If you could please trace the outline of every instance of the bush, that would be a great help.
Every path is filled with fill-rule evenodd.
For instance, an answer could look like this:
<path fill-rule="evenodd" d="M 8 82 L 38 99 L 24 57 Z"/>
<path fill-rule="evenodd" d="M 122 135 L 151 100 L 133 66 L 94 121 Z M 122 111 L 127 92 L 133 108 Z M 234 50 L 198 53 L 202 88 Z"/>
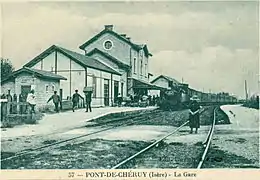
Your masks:
<path fill-rule="evenodd" d="M 243 106 L 256 109 L 259 109 L 259 96 L 255 96 L 257 97 L 253 97 L 251 98 L 243 104 Z"/>

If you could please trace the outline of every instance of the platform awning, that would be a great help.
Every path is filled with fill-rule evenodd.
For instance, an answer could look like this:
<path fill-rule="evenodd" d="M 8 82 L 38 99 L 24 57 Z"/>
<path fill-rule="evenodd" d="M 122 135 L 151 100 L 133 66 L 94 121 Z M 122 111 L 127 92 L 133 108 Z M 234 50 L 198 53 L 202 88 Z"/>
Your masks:
<path fill-rule="evenodd" d="M 157 86 L 156 85 L 143 81 L 144 80 L 139 80 L 134 78 L 130 78 L 133 79 L 133 89 L 139 89 L 154 90 L 165 90 L 167 89 L 159 86 Z"/>

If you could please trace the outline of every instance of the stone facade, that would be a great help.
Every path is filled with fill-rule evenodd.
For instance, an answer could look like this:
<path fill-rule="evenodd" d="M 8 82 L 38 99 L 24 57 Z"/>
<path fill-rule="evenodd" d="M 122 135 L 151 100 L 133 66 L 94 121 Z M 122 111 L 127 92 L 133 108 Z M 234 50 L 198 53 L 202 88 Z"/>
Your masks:
<path fill-rule="evenodd" d="M 1 87 L 2 93 L 3 93 L 7 94 L 8 90 L 9 87 L 11 91 L 11 95 L 16 94 L 18 97 L 20 93 L 21 95 L 21 90 L 22 86 L 31 86 L 31 89 L 34 89 L 36 98 L 37 107 L 43 107 L 48 103 L 46 103 L 50 96 L 53 95 L 54 91 L 59 91 L 60 85 L 60 84 L 59 80 L 44 79 L 36 77 L 34 77 L 30 74 L 26 73 L 21 73 L 20 75 L 15 78 L 15 82 L 9 81 L 6 82 L 1 85 Z"/>

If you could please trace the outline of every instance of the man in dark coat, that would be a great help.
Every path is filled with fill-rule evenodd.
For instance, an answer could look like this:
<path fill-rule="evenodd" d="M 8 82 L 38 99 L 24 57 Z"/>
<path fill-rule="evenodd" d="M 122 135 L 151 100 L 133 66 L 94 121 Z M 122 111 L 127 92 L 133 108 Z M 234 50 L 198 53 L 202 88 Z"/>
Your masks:
<path fill-rule="evenodd" d="M 18 101 L 22 103 L 26 102 L 26 94 L 25 93 L 21 93 L 19 96 L 19 97 Z M 25 113 L 26 109 L 26 106 L 21 104 L 19 107 L 20 107 L 20 114 L 21 114 Z"/>
<path fill-rule="evenodd" d="M 195 131 L 196 134 L 198 132 L 198 128 L 200 128 L 200 117 L 199 112 L 201 108 L 201 107 L 197 101 L 193 99 L 191 99 L 190 109 L 189 112 L 190 112 L 189 117 L 189 124 L 191 131 L 190 130 L 191 135 L 193 132 L 193 128 L 197 129 Z"/>
<path fill-rule="evenodd" d="M 90 112 L 92 112 L 91 107 L 92 96 L 92 92 L 90 91 L 86 93 L 86 111 L 87 113 L 89 108 Z"/>
<path fill-rule="evenodd" d="M 55 106 L 55 110 L 58 114 L 59 110 L 59 104 L 61 100 L 60 101 L 60 97 L 61 96 L 57 95 L 57 91 L 54 91 L 54 93 L 49 99 L 47 102 L 47 103 L 52 100 L 53 100 L 54 106 Z"/>
<path fill-rule="evenodd" d="M 72 107 L 73 113 L 76 106 L 78 106 L 79 102 L 79 98 L 83 99 L 84 101 L 84 99 L 79 93 L 78 95 L 78 90 L 75 90 L 75 92 L 72 97 L 72 103 L 73 103 Z"/>

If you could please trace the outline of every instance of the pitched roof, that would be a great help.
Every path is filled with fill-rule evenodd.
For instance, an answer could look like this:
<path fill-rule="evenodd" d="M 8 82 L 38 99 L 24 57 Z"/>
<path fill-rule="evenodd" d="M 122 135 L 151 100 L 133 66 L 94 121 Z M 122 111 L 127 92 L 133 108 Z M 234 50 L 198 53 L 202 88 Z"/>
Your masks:
<path fill-rule="evenodd" d="M 152 56 L 151 52 L 150 54 L 148 48 L 146 44 L 141 44 L 143 45 L 138 45 L 139 47 L 143 49 L 147 57 L 148 55 L 151 56 Z"/>
<path fill-rule="evenodd" d="M 31 68 L 27 67 L 24 67 L 20 69 L 16 71 L 15 71 L 9 76 L 5 79 L 0 82 L 2 83 L 10 79 L 10 78 L 14 78 L 21 73 L 26 72 L 30 74 L 32 74 L 37 77 L 44 78 L 46 78 L 56 80 L 67 80 L 66 78 L 60 75 L 52 73 L 52 72 L 41 70 Z"/>
<path fill-rule="evenodd" d="M 29 67 L 34 65 L 48 55 L 55 51 L 59 52 L 68 57 L 72 60 L 76 62 L 84 67 L 88 67 L 115 74 L 120 75 L 122 75 L 121 74 L 108 66 L 99 61 L 95 59 L 84 55 L 58 46 L 54 45 L 47 49 L 39 55 L 23 66 L 27 66 Z"/>
<path fill-rule="evenodd" d="M 36 75 L 44 77 L 46 77 L 54 79 L 66 80 L 68 79 L 62 76 L 48 71 L 36 69 L 25 67 L 23 68 L 21 68 L 27 70 L 35 74 Z"/>
<path fill-rule="evenodd" d="M 86 54 L 86 55 L 90 56 L 94 54 L 100 54 L 109 59 L 113 62 L 117 64 L 117 65 L 122 67 L 125 68 L 130 68 L 130 67 L 129 65 L 122 62 L 116 58 L 112 56 L 107 53 L 100 50 L 96 48 L 94 49 Z"/>
<path fill-rule="evenodd" d="M 132 77 L 128 77 L 128 79 L 132 79 L 134 80 L 133 82 L 133 86 L 131 87 L 138 89 L 142 89 L 157 90 L 165 90 L 166 88 L 155 85 L 148 82 L 144 81 L 143 80 Z"/>
<path fill-rule="evenodd" d="M 139 45 L 132 42 L 124 36 L 121 35 L 111 30 L 103 29 L 105 30 L 103 30 L 89 40 L 84 43 L 78 47 L 83 50 L 84 50 L 84 48 L 90 44 L 95 41 L 104 34 L 107 33 L 108 33 L 115 36 L 116 37 L 121 40 L 125 42 L 130 45 L 133 49 L 137 50 L 137 51 L 143 48 L 144 48 L 146 56 L 147 55 L 148 57 L 148 55 L 152 56 L 152 54 L 148 52 L 147 46 L 145 45 Z"/>
<path fill-rule="evenodd" d="M 153 83 L 160 78 L 163 78 L 167 80 L 168 81 L 170 81 L 176 84 L 180 84 L 180 82 L 179 82 L 175 79 L 171 77 L 165 75 L 161 75 L 159 76 L 150 82 Z"/>

